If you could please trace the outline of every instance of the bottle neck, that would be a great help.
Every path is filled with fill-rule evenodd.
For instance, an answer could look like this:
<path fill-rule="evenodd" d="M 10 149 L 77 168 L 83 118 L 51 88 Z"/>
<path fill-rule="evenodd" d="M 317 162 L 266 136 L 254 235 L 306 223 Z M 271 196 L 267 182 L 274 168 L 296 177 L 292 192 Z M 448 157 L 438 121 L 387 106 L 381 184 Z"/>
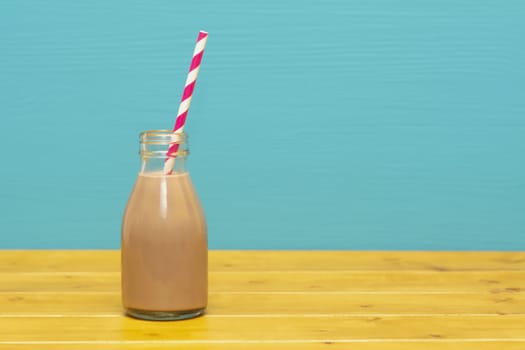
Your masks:
<path fill-rule="evenodd" d="M 175 133 L 169 130 L 149 130 L 140 134 L 140 151 L 141 163 L 140 174 L 170 174 L 187 172 L 186 164 L 186 160 L 189 153 L 187 142 L 187 135 L 183 133 Z"/>

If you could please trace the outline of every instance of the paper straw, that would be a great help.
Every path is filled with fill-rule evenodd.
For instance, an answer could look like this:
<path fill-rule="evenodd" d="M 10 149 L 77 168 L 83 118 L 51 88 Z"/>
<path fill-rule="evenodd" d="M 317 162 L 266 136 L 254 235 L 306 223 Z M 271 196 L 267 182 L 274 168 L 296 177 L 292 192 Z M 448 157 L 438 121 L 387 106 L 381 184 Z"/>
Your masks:
<path fill-rule="evenodd" d="M 208 33 L 204 31 L 200 31 L 198 36 L 193 55 L 180 104 L 175 124 L 173 129 L 174 133 L 179 133 L 183 132 L 194 89 L 199 71 L 201 62 L 208 37 Z M 164 165 L 164 174 L 171 174 L 175 160 L 175 155 L 179 148 L 179 144 L 171 144 L 167 153 L 167 158 Z"/>

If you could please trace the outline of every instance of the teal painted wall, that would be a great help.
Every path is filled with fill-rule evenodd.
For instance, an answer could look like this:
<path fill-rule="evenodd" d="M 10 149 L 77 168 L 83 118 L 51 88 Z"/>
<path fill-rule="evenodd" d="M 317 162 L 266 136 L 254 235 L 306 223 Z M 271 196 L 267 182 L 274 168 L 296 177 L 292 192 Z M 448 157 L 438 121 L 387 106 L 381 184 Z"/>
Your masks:
<path fill-rule="evenodd" d="M 190 167 L 208 216 L 211 248 L 442 249 L 525 249 L 525 41 L 524 0 L 437 0 L 221 1 L 40 1 L 6 0 L 0 2 L 0 104 L 2 165 L 0 175 L 0 248 L 118 248 L 120 217 L 138 169 L 137 134 L 146 129 L 172 126 L 197 32 L 203 28 L 211 33 L 188 122 L 192 153 Z"/>

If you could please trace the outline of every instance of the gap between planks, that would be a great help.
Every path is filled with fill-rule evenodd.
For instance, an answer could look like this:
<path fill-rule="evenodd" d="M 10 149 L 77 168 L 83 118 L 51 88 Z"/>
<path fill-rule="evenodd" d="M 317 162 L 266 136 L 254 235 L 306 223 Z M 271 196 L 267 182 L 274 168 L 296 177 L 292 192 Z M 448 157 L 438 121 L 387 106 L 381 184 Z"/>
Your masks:
<path fill-rule="evenodd" d="M 396 313 L 373 313 L 359 314 L 355 313 L 321 314 L 312 313 L 304 314 L 297 314 L 292 314 L 215 314 L 202 316 L 208 318 L 345 318 L 349 317 L 364 318 L 372 318 L 376 317 L 387 318 L 418 317 L 521 317 L 525 315 L 524 313 L 505 314 L 491 313 Z M 123 313 L 101 314 L 0 314 L 0 318 L 114 318 L 127 317 Z"/>
<path fill-rule="evenodd" d="M 297 339 L 281 340 L 277 339 L 265 340 L 240 340 L 236 339 L 216 340 L 112 340 L 74 341 L 0 341 L 0 344 L 12 345 L 23 344 L 31 345 L 46 344 L 68 345 L 85 344 L 101 345 L 120 344 L 143 344 L 147 345 L 164 344 L 171 344 L 175 345 L 182 344 L 272 344 L 291 344 L 332 343 L 460 343 L 499 342 L 518 343 L 525 342 L 525 338 L 450 338 L 428 339 L 393 338 L 389 339 Z"/>

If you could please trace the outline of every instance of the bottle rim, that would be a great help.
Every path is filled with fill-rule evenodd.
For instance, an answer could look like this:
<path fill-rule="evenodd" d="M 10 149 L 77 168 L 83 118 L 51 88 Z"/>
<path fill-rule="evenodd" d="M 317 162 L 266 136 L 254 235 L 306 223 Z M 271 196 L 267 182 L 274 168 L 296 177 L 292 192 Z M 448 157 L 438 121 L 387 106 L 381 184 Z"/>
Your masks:
<path fill-rule="evenodd" d="M 188 136 L 185 132 L 174 132 L 173 130 L 163 129 L 155 129 L 153 130 L 148 130 L 144 131 L 139 134 L 140 144 L 154 144 L 158 145 L 179 144 L 183 144 L 187 142 Z"/>

